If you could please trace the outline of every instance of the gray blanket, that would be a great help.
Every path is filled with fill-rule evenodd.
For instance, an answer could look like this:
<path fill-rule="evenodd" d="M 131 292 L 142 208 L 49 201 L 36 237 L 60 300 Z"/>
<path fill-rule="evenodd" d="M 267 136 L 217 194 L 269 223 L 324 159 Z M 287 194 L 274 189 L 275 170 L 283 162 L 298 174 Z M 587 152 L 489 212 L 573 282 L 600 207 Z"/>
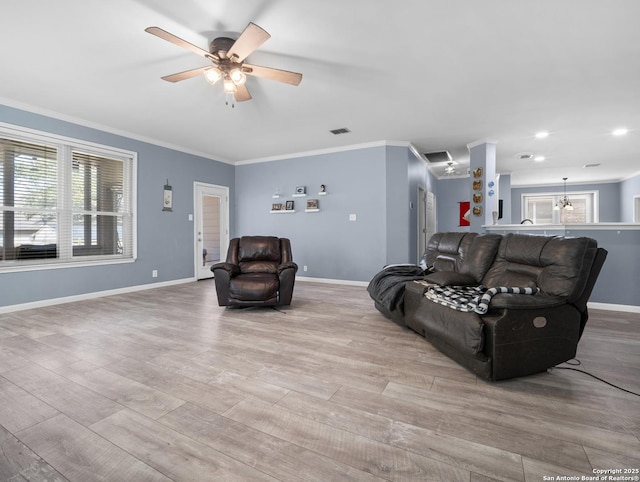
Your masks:
<path fill-rule="evenodd" d="M 406 282 L 421 279 L 425 276 L 425 272 L 419 266 L 405 265 L 387 267 L 375 275 L 370 282 L 367 289 L 372 299 L 379 303 L 383 307 L 389 311 L 394 311 L 402 304 L 404 291 Z"/>

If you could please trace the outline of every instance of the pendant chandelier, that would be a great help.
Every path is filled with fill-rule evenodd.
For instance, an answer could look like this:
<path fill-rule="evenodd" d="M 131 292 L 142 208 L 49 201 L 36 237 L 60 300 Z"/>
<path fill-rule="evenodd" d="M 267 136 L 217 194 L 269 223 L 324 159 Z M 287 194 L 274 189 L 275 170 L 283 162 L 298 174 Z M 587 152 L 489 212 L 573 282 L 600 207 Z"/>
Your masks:
<path fill-rule="evenodd" d="M 566 194 L 566 182 L 568 178 L 564 177 L 563 179 L 564 183 L 564 194 L 562 198 L 558 201 L 554 207 L 554 210 L 559 210 L 563 209 L 568 211 L 572 211 L 574 209 L 572 204 Z"/>

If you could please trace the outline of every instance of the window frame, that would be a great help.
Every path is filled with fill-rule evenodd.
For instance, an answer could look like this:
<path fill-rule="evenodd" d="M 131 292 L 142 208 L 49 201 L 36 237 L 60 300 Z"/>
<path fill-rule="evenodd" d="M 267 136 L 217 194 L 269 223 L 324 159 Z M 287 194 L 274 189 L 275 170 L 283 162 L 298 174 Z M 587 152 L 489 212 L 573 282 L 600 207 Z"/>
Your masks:
<path fill-rule="evenodd" d="M 64 223 L 70 222 L 69 226 L 63 226 L 63 229 L 73 229 L 72 193 L 70 188 L 74 151 L 81 151 L 123 162 L 123 190 L 128 190 L 130 210 L 124 212 L 123 216 L 131 216 L 131 240 L 130 253 L 125 251 L 122 255 L 73 256 L 73 239 L 68 246 L 62 243 L 58 244 L 58 257 L 16 261 L 0 261 L 0 273 L 4 273 L 51 269 L 131 263 L 137 261 L 137 152 L 84 140 L 0 122 L 0 136 L 23 142 L 49 145 L 57 149 L 58 171 L 58 194 L 57 205 L 62 207 L 63 212 L 59 213 L 59 222 Z"/>
<path fill-rule="evenodd" d="M 599 222 L 599 190 L 584 190 L 582 191 L 575 191 L 567 192 L 566 195 L 570 200 L 582 196 L 591 196 L 593 202 L 591 205 L 587 205 L 587 212 L 592 211 L 593 220 L 580 223 L 559 223 L 560 216 L 559 211 L 553 211 L 552 215 L 555 220 L 556 216 L 554 212 L 558 212 L 557 216 L 558 222 L 553 221 L 550 223 L 542 223 L 545 224 L 559 225 L 574 224 L 590 224 Z M 532 219 L 529 214 L 526 212 L 527 200 L 531 198 L 552 198 L 552 210 L 558 200 L 562 199 L 565 195 L 565 191 L 551 192 L 541 192 L 521 193 L 521 219 Z"/>

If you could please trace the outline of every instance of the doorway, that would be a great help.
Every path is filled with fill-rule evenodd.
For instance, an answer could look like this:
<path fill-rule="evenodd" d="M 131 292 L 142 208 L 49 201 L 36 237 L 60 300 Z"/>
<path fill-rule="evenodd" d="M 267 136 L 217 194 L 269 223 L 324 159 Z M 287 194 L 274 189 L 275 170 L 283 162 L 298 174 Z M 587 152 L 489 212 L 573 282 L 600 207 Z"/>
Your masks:
<path fill-rule="evenodd" d="M 194 249 L 195 275 L 197 280 L 212 278 L 213 274 L 210 269 L 211 265 L 217 263 L 226 258 L 229 241 L 229 210 L 228 199 L 229 187 L 194 182 L 194 210 L 195 214 L 194 231 L 195 245 Z"/>
<path fill-rule="evenodd" d="M 426 249 L 428 241 L 436 231 L 436 220 L 435 195 L 431 192 L 424 189 L 423 187 L 419 186 L 418 189 L 418 234 L 418 261 L 421 259 Z"/>

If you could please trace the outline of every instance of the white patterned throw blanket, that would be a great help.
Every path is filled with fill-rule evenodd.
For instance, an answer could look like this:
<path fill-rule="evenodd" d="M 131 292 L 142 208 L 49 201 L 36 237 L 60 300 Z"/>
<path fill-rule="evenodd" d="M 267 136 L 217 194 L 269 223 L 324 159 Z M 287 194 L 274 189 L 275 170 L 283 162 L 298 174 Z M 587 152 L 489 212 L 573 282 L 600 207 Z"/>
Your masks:
<path fill-rule="evenodd" d="M 476 286 L 472 287 L 464 286 L 448 286 L 430 285 L 425 293 L 426 298 L 432 301 L 459 311 L 469 312 L 473 311 L 479 314 L 486 314 L 493 296 L 499 293 L 505 293 L 526 294 L 531 295 L 539 292 L 539 288 L 505 287 L 498 287 L 488 288 L 484 286 Z"/>

